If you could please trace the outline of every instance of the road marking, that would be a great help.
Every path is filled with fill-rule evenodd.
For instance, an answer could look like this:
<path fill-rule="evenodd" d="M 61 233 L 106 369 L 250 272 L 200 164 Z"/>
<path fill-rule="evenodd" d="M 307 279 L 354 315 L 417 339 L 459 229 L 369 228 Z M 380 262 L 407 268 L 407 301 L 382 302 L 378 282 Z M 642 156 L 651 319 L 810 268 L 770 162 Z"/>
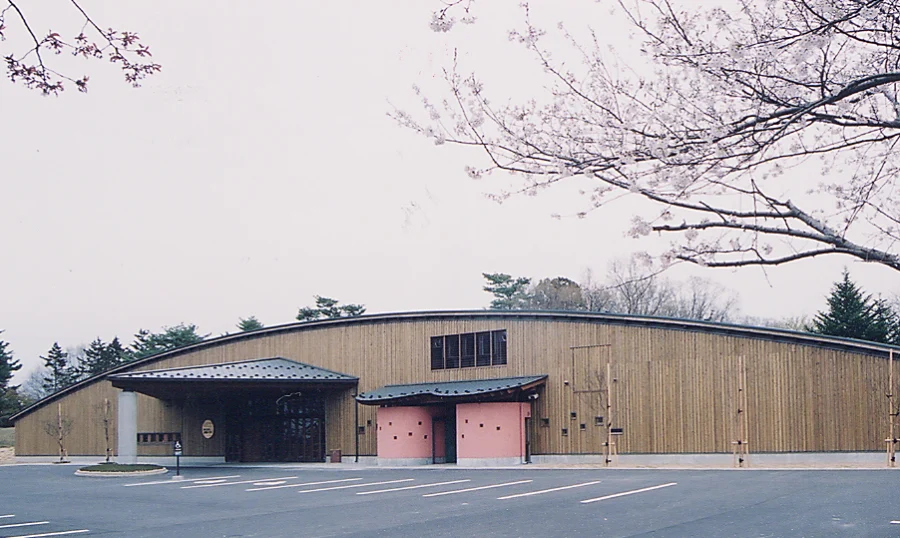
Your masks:
<path fill-rule="evenodd" d="M 326 488 L 321 488 L 309 490 L 300 490 L 296 493 L 307 493 L 325 491 L 344 489 L 362 487 L 374 485 L 380 485 L 413 481 L 415 479 L 400 479 L 396 480 L 368 483 L 350 485 L 330 487 Z"/>
<path fill-rule="evenodd" d="M 25 535 L 13 536 L 8 538 L 38 538 L 54 536 L 58 536 L 76 534 L 91 532 L 87 529 L 81 529 L 79 530 L 75 530 L 52 532 L 39 534 Z"/>
<path fill-rule="evenodd" d="M 286 483 L 286 480 L 275 480 L 273 481 L 268 481 L 254 482 L 253 485 L 256 486 L 272 486 L 284 484 Z"/>
<path fill-rule="evenodd" d="M 198 480 L 193 483 L 197 484 L 212 484 L 221 483 L 226 481 L 226 479 L 220 479 L 210 479 Z"/>
<path fill-rule="evenodd" d="M 362 480 L 362 478 L 349 478 L 351 479 L 328 480 L 329 481 L 312 482 L 295 484 L 279 485 L 265 487 L 249 488 L 244 491 L 258 491 L 276 489 L 288 488 L 304 486 L 325 484 L 346 482 Z"/>
<path fill-rule="evenodd" d="M 16 516 L 13 514 L 9 514 L 7 515 L 0 515 L 0 519 L 7 518 L 11 518 Z"/>
<path fill-rule="evenodd" d="M 217 480 L 224 479 L 239 478 L 241 475 L 229 475 L 231 476 L 212 477 L 178 481 L 167 480 L 161 481 L 142 482 L 138 483 L 124 484 L 125 487 L 142 486 L 150 485 L 169 484 L 182 484 L 185 482 L 198 482 L 208 480 Z"/>
<path fill-rule="evenodd" d="M 38 522 L 28 522 L 22 523 L 8 524 L 0 525 L 0 529 L 19 527 L 32 526 L 38 525 L 49 524 L 49 521 L 40 521 Z"/>
<path fill-rule="evenodd" d="M 179 489 L 186 489 L 203 488 L 223 486 L 230 485 L 245 484 L 257 482 L 260 480 L 256 479 L 254 480 L 249 480 L 230 482 L 225 482 L 210 484 L 203 484 L 197 485 L 183 486 Z M 286 477 L 273 478 L 269 480 L 283 480 L 296 479 L 296 476 L 290 476 Z"/>
<path fill-rule="evenodd" d="M 638 489 L 604 496 L 580 501 L 583 504 L 595 502 L 610 499 L 634 494 L 669 487 L 678 484 L 673 482 L 655 486 Z"/>
<path fill-rule="evenodd" d="M 520 481 L 512 482 L 469 488 L 458 490 L 453 490 L 442 492 L 423 494 L 423 497 L 431 497 L 447 495 L 459 493 L 469 492 L 515 485 L 534 482 L 531 480 L 522 480 Z"/>
<path fill-rule="evenodd" d="M 365 495 L 382 493 L 398 491 L 440 486 L 468 482 L 472 479 L 462 479 L 458 480 L 436 483 L 424 484 L 394 488 L 361 492 L 355 493 L 358 495 Z"/>
<path fill-rule="evenodd" d="M 891 524 L 900 524 L 900 520 L 894 520 L 889 523 Z"/>
<path fill-rule="evenodd" d="M 560 487 L 518 494 L 499 497 L 498 500 L 503 500 L 521 497 L 525 497 L 535 495 L 570 489 L 582 487 L 597 484 L 602 481 L 595 481 Z"/>

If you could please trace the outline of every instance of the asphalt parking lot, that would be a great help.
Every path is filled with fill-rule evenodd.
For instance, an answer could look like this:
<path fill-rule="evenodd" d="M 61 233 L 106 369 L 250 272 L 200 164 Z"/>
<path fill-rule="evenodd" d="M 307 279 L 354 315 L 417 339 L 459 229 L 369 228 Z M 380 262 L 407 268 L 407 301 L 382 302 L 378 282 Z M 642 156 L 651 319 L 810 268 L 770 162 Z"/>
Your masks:
<path fill-rule="evenodd" d="M 185 537 L 378 536 L 405 537 L 438 536 L 576 536 L 633 537 L 735 536 L 739 537 L 900 536 L 900 501 L 896 498 L 900 474 L 886 470 L 865 471 L 847 470 L 832 471 L 551 469 L 527 468 L 487 470 L 440 467 L 425 469 L 328 469 L 297 466 L 272 468 L 230 467 L 183 469 L 183 480 L 175 481 L 168 475 L 140 478 L 85 478 L 72 475 L 77 467 L 46 465 L 0 466 L 0 537 L 94 536 Z"/>

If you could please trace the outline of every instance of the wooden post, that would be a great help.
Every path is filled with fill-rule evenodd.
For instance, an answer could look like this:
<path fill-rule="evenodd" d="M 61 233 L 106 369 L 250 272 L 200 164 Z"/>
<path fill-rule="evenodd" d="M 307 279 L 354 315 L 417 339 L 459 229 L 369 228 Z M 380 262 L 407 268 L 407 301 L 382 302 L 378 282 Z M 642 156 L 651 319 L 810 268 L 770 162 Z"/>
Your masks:
<path fill-rule="evenodd" d="M 608 418 L 607 421 L 607 440 L 605 444 L 605 455 L 604 462 L 606 466 L 610 466 L 613 462 L 613 457 L 617 454 L 615 446 L 614 437 L 612 432 L 614 424 L 614 381 L 611 374 L 611 359 L 607 364 L 607 409 L 606 413 Z"/>
<path fill-rule="evenodd" d="M 741 355 L 738 360 L 737 391 L 735 401 L 737 409 L 734 421 L 734 441 L 732 441 L 733 450 L 734 466 L 739 467 L 749 466 L 748 458 L 749 454 L 747 435 L 746 409 L 747 405 L 746 394 L 746 371 L 744 365 L 744 359 Z"/>
<path fill-rule="evenodd" d="M 895 433 L 895 423 L 898 412 L 895 412 L 893 401 L 894 384 L 893 377 L 893 350 L 889 350 L 889 386 L 886 394 L 888 406 L 889 435 L 886 440 L 887 450 L 887 467 L 894 467 L 896 458 L 896 444 L 898 440 Z"/>

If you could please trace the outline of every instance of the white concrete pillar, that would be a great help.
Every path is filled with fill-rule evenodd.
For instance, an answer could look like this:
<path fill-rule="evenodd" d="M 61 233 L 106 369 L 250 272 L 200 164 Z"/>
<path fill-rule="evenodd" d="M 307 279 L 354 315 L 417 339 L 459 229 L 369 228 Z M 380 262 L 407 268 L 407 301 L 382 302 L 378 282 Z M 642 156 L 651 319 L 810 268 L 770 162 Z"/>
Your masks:
<path fill-rule="evenodd" d="M 137 394 L 129 390 L 124 390 L 118 394 L 117 429 L 117 454 L 116 462 L 125 464 L 132 464 L 137 462 Z"/>

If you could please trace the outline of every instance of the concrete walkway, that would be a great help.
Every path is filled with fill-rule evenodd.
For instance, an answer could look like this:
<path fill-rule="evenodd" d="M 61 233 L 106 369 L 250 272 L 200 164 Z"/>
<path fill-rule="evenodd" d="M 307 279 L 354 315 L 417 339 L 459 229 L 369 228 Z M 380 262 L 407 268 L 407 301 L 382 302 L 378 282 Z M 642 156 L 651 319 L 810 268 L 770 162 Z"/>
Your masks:
<path fill-rule="evenodd" d="M 10 447 L 5 448 L 0 448 L 0 465 L 9 464 L 15 463 L 15 459 L 14 448 Z"/>

